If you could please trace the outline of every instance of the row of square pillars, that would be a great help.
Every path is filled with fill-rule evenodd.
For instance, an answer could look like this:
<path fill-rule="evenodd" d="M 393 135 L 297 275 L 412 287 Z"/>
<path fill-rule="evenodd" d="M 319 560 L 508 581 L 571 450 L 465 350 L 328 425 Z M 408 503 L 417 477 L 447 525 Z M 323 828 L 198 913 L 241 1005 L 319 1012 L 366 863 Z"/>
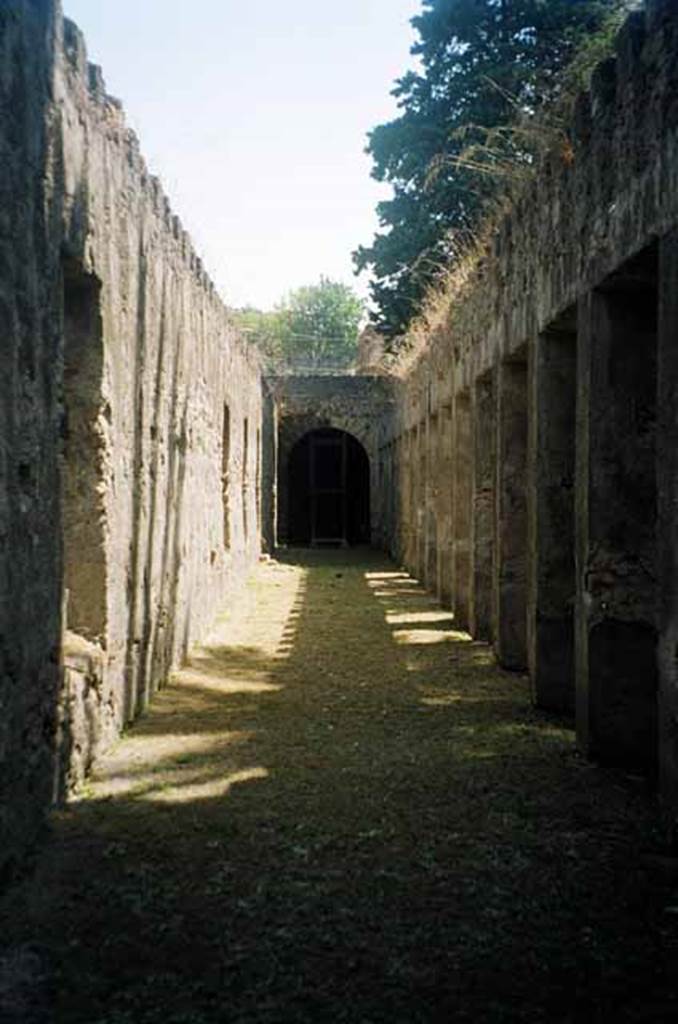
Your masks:
<path fill-rule="evenodd" d="M 493 643 L 499 662 L 508 669 L 529 670 L 534 704 L 546 710 L 575 714 L 580 748 L 601 761 L 656 777 L 674 809 L 678 806 L 678 233 L 662 238 L 619 269 L 555 320 L 539 337 L 431 415 L 397 444 L 394 453 L 402 468 L 405 531 L 400 546 L 405 559 L 454 611 L 457 626 Z"/>

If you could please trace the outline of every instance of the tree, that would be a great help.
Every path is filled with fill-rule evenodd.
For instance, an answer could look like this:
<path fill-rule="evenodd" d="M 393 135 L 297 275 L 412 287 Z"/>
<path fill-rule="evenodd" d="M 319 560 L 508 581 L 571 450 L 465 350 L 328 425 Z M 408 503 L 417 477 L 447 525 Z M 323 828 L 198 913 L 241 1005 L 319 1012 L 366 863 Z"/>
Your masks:
<path fill-rule="evenodd" d="M 326 359 L 349 362 L 356 355 L 359 325 L 363 315 L 363 303 L 347 285 L 321 277 L 319 284 L 302 287 L 292 292 L 279 307 L 282 324 L 282 346 L 284 354 L 289 358 L 306 359 L 314 366 Z"/>
<path fill-rule="evenodd" d="M 282 331 L 279 314 L 275 311 L 261 311 L 254 307 L 248 306 L 233 311 L 234 320 L 242 333 L 246 336 L 247 340 L 256 343 L 267 361 L 275 361 L 282 358 Z"/>
<path fill-rule="evenodd" d="M 250 308 L 235 311 L 236 321 L 244 332 L 259 345 L 268 360 L 272 362 L 304 362 L 314 368 L 328 361 L 338 365 L 348 365 L 356 355 L 359 329 L 364 313 L 364 304 L 349 286 L 322 276 L 318 284 L 303 286 L 293 291 L 269 313 Z"/>
<path fill-rule="evenodd" d="M 370 246 L 360 246 L 353 255 L 357 270 L 372 269 L 371 293 L 377 310 L 372 319 L 381 331 L 391 337 L 403 332 L 436 275 L 462 252 L 498 187 L 502 171 L 510 161 L 529 162 L 533 155 L 528 142 L 519 132 L 501 129 L 553 102 L 562 88 L 561 70 L 570 62 L 579 44 L 601 30 L 610 14 L 627 8 L 629 0 L 423 0 L 423 11 L 412 23 L 419 37 L 411 52 L 420 58 L 421 70 L 409 72 L 397 81 L 393 92 L 403 113 L 396 119 L 371 131 L 367 151 L 373 158 L 373 177 L 393 187 L 393 198 L 377 205 L 380 229 Z"/>

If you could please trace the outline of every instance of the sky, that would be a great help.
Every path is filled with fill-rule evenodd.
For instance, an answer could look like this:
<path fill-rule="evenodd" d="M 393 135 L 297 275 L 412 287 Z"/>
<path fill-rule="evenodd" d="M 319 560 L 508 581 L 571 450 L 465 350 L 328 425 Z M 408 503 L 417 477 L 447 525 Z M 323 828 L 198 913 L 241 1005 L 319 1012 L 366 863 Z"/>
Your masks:
<path fill-rule="evenodd" d="M 364 296 L 367 292 L 367 276 L 354 277 L 350 251 L 370 242 L 377 227 L 375 204 L 389 195 L 388 188 L 370 178 L 371 160 L 364 152 L 368 130 L 398 114 L 391 91 L 395 80 L 414 64 L 409 52 L 415 36 L 409 21 L 421 8 L 421 0 L 128 0 L 63 0 L 64 12 L 85 32 L 89 59 L 102 66 L 108 92 L 122 100 L 129 124 L 140 137 L 141 148 L 151 172 L 160 176 L 168 196 L 226 303 L 235 307 L 250 305 L 267 310 L 296 287 L 317 282 L 322 275 L 348 283 Z"/>

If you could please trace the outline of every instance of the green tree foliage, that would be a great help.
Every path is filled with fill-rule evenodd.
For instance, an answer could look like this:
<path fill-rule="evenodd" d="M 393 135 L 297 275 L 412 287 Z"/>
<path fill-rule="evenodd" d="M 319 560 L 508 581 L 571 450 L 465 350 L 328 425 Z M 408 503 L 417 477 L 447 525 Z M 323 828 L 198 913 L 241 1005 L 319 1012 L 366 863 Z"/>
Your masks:
<path fill-rule="evenodd" d="M 359 329 L 364 313 L 363 302 L 350 287 L 321 276 L 319 283 L 301 287 L 293 291 L 269 313 L 250 308 L 240 310 L 235 313 L 236 321 L 247 337 L 256 342 L 270 363 L 303 363 L 313 367 L 328 363 L 347 366 L 356 355 Z"/>
<path fill-rule="evenodd" d="M 248 341 L 256 343 L 267 361 L 276 361 L 282 358 L 282 328 L 280 315 L 278 311 L 262 311 L 253 307 L 246 307 L 232 311 L 235 322 Z"/>
<path fill-rule="evenodd" d="M 438 272 L 464 250 L 487 204 L 497 193 L 504 168 L 531 161 L 533 151 L 526 136 L 521 134 L 516 123 L 535 116 L 543 105 L 555 101 L 563 87 L 561 73 L 579 47 L 604 27 L 613 13 L 628 8 L 628 0 L 423 0 L 423 12 L 412 21 L 419 38 L 412 50 L 421 65 L 397 81 L 394 92 L 402 112 L 398 118 L 375 128 L 369 135 L 368 151 L 373 159 L 373 177 L 393 187 L 393 197 L 377 205 L 381 229 L 370 246 L 360 246 L 353 255 L 357 270 L 371 269 L 375 325 L 389 337 L 402 333 Z"/>

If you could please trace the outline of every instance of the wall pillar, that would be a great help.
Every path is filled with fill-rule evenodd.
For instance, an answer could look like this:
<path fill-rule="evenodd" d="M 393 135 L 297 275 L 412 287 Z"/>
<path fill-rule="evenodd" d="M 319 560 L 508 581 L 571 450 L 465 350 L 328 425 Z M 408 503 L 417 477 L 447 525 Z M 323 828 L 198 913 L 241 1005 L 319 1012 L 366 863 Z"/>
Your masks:
<path fill-rule="evenodd" d="M 469 630 L 476 639 L 492 640 L 492 583 L 494 558 L 496 447 L 495 397 L 493 375 L 489 374 L 477 381 L 473 392 L 472 415 L 473 437 L 473 480 L 471 557 L 472 561 Z"/>
<path fill-rule="evenodd" d="M 424 416 L 417 428 L 417 471 L 418 477 L 417 500 L 417 536 L 415 570 L 415 576 L 424 583 L 426 572 L 426 565 L 428 496 L 429 481 L 428 476 L 428 417 Z"/>
<path fill-rule="evenodd" d="M 391 538 L 389 551 L 395 561 L 402 563 L 404 555 L 403 535 L 404 523 L 404 496 L 405 492 L 404 465 L 404 453 L 405 449 L 404 434 L 399 434 L 394 441 L 393 448 L 394 457 L 393 478 L 393 489 L 391 495 Z"/>
<path fill-rule="evenodd" d="M 418 457 L 419 463 L 419 497 L 417 521 L 417 579 L 426 585 L 426 566 L 428 550 L 428 529 L 429 525 L 428 516 L 431 501 L 430 497 L 429 448 L 428 432 L 429 418 L 426 414 L 419 425 Z"/>
<path fill-rule="evenodd" d="M 652 774 L 655 770 L 656 732 L 655 524 L 656 516 L 655 428 L 656 395 L 656 287 L 641 288 L 635 276 L 632 285 L 622 276 L 580 300 L 578 332 L 577 463 L 576 528 L 577 576 L 576 637 L 577 728 L 580 745 L 590 755 L 611 764 Z"/>
<path fill-rule="evenodd" d="M 427 480 L 426 497 L 426 545 L 424 581 L 427 588 L 438 597 L 439 590 L 438 552 L 439 548 L 438 523 L 438 499 L 440 482 L 439 477 L 438 447 L 439 427 L 437 414 L 430 414 L 427 418 L 426 457 Z"/>
<path fill-rule="evenodd" d="M 466 392 L 455 396 L 454 408 L 455 416 L 455 443 L 454 454 L 455 470 L 453 526 L 454 530 L 453 579 L 453 607 L 456 627 L 460 629 L 468 629 L 470 620 L 471 568 L 471 511 L 472 489 L 471 424 L 470 394 Z"/>
<path fill-rule="evenodd" d="M 453 550 L 454 546 L 453 525 L 454 459 L 454 436 L 452 407 L 451 403 L 442 408 L 439 419 L 439 448 L 440 452 L 439 487 L 439 541 L 440 545 L 439 586 L 440 602 L 447 608 L 452 608 Z"/>
<path fill-rule="evenodd" d="M 529 542 L 530 560 L 528 590 L 528 660 L 534 701 L 538 707 L 557 712 L 574 712 L 574 606 L 575 600 L 574 497 L 576 412 L 576 312 L 573 308 L 566 319 L 542 333 L 532 351 L 530 362 L 530 417 L 528 469 Z"/>
<path fill-rule="evenodd" d="M 393 525 L 391 516 L 394 485 L 394 451 L 392 442 L 388 442 L 383 448 L 384 472 L 380 497 L 381 521 L 378 547 L 382 550 L 390 552 L 392 545 Z"/>
<path fill-rule="evenodd" d="M 496 554 L 494 580 L 494 611 L 495 617 L 494 646 L 500 664 L 509 669 L 523 670 L 527 663 L 526 634 L 527 530 L 526 472 L 527 452 L 527 364 L 523 361 L 499 363 L 497 378 Z"/>
<path fill-rule="evenodd" d="M 404 529 L 403 533 L 404 551 L 404 562 L 408 570 L 414 574 L 416 570 L 417 530 L 418 476 L 418 429 L 415 425 L 404 434 L 404 454 L 405 452 L 403 479 L 404 483 L 403 490 L 405 501 L 405 513 L 403 517 Z"/>

